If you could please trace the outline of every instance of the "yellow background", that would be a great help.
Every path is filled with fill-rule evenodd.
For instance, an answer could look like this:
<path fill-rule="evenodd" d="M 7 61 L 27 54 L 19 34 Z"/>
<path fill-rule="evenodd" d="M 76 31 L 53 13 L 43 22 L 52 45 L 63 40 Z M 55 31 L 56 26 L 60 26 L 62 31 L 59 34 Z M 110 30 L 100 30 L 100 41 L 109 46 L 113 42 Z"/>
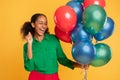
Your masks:
<path fill-rule="evenodd" d="M 23 54 L 22 52 L 23 48 L 22 48 L 25 41 L 21 39 L 20 30 L 20 29 L 22 25 L 25 21 L 29 21 L 31 16 L 35 13 L 40 12 L 46 14 L 48 18 L 48 22 L 49 28 L 51 33 L 54 33 L 54 27 L 55 25 L 53 20 L 53 16 L 56 9 L 61 6 L 66 4 L 69 0 L 1 0 L 0 3 L 0 80 L 27 80 L 27 79 L 29 72 L 25 71 L 23 65 Z M 113 35 L 107 39 L 103 41 L 102 41 L 110 46 L 112 50 L 112 57 L 111 61 L 107 64 L 101 67 L 92 67 L 91 65 L 87 72 L 88 76 L 88 80 L 120 80 L 120 61 L 119 63 L 120 59 L 120 11 L 119 7 L 120 1 L 118 0 L 105 0 L 106 2 L 106 6 L 105 11 L 106 9 L 107 16 L 111 17 L 115 22 L 116 25 L 115 28 Z M 61 79 L 62 80 L 82 80 L 84 75 L 83 72 L 85 72 L 81 69 L 77 69 L 73 70 L 67 68 L 60 65 L 59 71 L 59 75 Z M 71 59 L 72 59 L 71 52 L 71 46 L 73 45 L 64 42 L 60 42 L 62 43 L 62 46 L 67 56 Z"/>

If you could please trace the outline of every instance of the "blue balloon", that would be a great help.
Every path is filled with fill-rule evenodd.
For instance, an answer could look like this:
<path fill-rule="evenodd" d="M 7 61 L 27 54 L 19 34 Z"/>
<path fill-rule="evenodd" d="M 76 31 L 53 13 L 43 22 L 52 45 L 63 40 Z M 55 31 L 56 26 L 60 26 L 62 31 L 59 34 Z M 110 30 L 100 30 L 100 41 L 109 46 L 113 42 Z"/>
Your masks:
<path fill-rule="evenodd" d="M 95 48 L 93 44 L 89 41 L 80 41 L 78 42 L 77 42 L 73 45 L 72 50 L 72 55 L 75 61 L 76 60 L 78 63 L 83 64 L 87 64 L 92 63 L 90 62 L 94 59 L 95 53 Z"/>
<path fill-rule="evenodd" d="M 84 0 L 72 0 L 70 1 L 75 1 L 84 2 Z"/>
<path fill-rule="evenodd" d="M 115 25 L 113 20 L 109 17 L 107 17 L 107 20 L 103 28 L 102 27 L 102 31 L 101 29 L 98 33 L 97 32 L 94 36 L 97 41 L 100 41 L 106 39 L 111 36 L 114 30 Z"/>
<path fill-rule="evenodd" d="M 77 1 L 69 1 L 66 5 L 71 7 L 72 8 L 73 8 L 77 15 L 77 22 L 81 22 L 82 20 L 83 7 L 82 4 Z"/>
<path fill-rule="evenodd" d="M 75 26 L 75 27 L 71 33 L 71 38 L 73 42 L 86 40 L 90 40 L 91 42 L 92 38 L 92 35 L 86 31 L 84 27 L 83 28 L 83 24 L 79 23 Z"/>

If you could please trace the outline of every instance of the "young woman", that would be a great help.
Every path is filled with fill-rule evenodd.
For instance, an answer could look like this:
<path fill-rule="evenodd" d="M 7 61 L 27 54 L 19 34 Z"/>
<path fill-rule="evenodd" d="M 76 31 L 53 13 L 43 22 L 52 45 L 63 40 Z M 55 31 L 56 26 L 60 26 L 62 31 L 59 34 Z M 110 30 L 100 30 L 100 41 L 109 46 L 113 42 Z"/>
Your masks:
<path fill-rule="evenodd" d="M 27 71 L 30 71 L 30 74 L 28 80 L 59 80 L 58 73 L 58 62 L 63 65 L 72 69 L 74 69 L 76 67 L 82 68 L 86 68 L 87 69 L 89 65 L 82 65 L 72 61 L 67 58 L 64 53 L 61 46 L 59 41 L 54 34 L 49 34 L 48 29 L 48 25 L 47 27 L 48 21 L 47 23 L 47 18 L 44 14 L 36 13 L 38 14 L 34 14 L 31 18 L 31 21 L 29 22 L 25 22 L 22 28 L 21 27 L 21 32 L 23 36 L 24 40 L 25 38 L 27 42 L 24 45 L 24 66 Z"/>

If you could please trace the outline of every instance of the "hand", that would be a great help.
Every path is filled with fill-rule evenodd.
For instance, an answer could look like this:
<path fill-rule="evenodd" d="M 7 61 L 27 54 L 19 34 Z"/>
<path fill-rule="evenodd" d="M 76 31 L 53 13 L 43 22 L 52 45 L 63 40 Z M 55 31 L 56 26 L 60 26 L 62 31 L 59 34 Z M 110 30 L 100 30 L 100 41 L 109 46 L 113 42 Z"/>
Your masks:
<path fill-rule="evenodd" d="M 77 68 L 86 69 L 86 71 L 89 67 L 89 64 L 81 64 L 74 62 L 74 67 Z"/>
<path fill-rule="evenodd" d="M 28 44 L 32 44 L 33 38 L 32 39 L 32 34 L 30 32 L 26 35 L 28 36 L 25 36 L 26 41 L 27 39 Z"/>
<path fill-rule="evenodd" d="M 90 65 L 88 64 L 84 64 L 84 69 L 87 70 L 88 69 Z"/>

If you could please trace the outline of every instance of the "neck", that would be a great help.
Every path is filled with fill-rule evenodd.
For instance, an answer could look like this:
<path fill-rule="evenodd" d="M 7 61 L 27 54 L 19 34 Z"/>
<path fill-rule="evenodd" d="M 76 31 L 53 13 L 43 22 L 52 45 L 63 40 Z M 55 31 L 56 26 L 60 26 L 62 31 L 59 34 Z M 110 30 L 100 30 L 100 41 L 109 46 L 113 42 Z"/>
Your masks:
<path fill-rule="evenodd" d="M 41 41 L 43 40 L 44 36 L 45 35 L 41 35 L 35 34 L 34 36 L 36 40 Z"/>

